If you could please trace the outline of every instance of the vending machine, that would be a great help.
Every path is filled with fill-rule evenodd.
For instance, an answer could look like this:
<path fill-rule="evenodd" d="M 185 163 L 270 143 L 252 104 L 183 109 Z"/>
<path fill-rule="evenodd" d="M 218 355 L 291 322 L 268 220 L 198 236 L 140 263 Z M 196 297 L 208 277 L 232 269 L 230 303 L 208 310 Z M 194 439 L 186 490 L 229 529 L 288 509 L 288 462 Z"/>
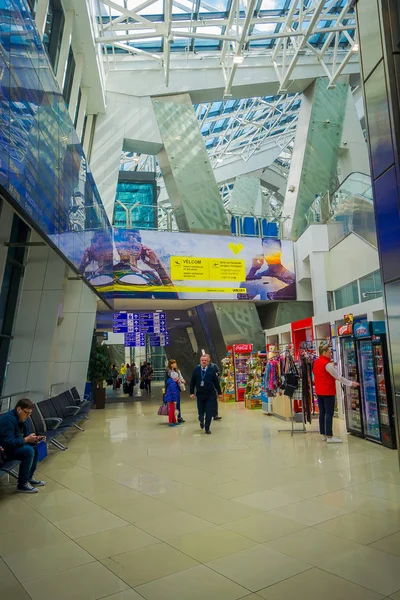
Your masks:
<path fill-rule="evenodd" d="M 396 448 L 393 408 L 386 342 L 385 322 L 362 322 L 356 323 L 352 326 L 341 326 L 338 331 L 340 338 L 342 375 L 348 379 L 360 382 L 360 387 L 356 388 L 344 386 L 344 399 L 347 430 L 352 433 L 391 448 Z"/>
<path fill-rule="evenodd" d="M 234 375 L 235 381 L 235 389 L 236 401 L 240 402 L 245 400 L 245 394 L 248 378 L 248 360 L 251 358 L 253 350 L 253 344 L 236 344 L 232 346 L 233 354 Z"/>

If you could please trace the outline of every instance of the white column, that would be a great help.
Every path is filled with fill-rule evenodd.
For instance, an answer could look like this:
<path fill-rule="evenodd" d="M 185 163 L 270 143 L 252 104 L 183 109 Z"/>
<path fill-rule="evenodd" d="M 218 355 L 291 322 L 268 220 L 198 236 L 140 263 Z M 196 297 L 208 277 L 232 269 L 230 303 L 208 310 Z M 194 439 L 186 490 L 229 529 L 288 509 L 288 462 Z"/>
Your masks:
<path fill-rule="evenodd" d="M 86 379 L 96 315 L 97 305 L 97 297 L 83 281 L 76 278 L 75 274 L 71 270 L 64 291 L 62 307 L 60 311 L 58 342 L 55 354 L 52 383 L 65 382 L 69 388 L 75 386 L 83 396 Z"/>
<path fill-rule="evenodd" d="M 82 141 L 83 145 L 83 150 L 86 156 L 87 158 L 88 156 L 89 148 L 92 130 L 93 125 L 93 121 L 94 115 L 92 114 L 87 114 L 87 119 L 85 131 L 84 138 Z"/>
<path fill-rule="evenodd" d="M 63 31 L 58 64 L 56 76 L 61 91 L 62 91 L 66 72 L 69 53 L 70 48 L 73 29 L 74 15 L 74 10 L 69 10 L 65 12 L 64 17 L 65 19 Z"/>
<path fill-rule="evenodd" d="M 312 294 L 314 309 L 314 314 L 317 315 L 328 313 L 328 307 L 327 290 L 326 279 L 325 256 L 325 252 L 311 252 L 309 257 L 310 259 L 310 267 L 312 287 Z"/>
<path fill-rule="evenodd" d="M 52 379 L 52 374 L 58 338 L 57 324 L 63 293 L 63 288 L 66 272 L 66 263 L 48 246 L 30 247 L 14 326 L 9 365 L 4 393 L 11 393 L 25 390 L 30 392 L 29 396 L 33 401 L 38 401 L 48 396 Z M 31 241 L 42 241 L 38 234 L 32 232 Z"/>
<path fill-rule="evenodd" d="M 81 100 L 78 114 L 76 130 L 78 136 L 82 143 L 82 134 L 84 122 L 88 100 L 88 87 L 81 87 Z"/>
<path fill-rule="evenodd" d="M 78 53 L 75 58 L 75 69 L 70 99 L 69 106 L 69 112 L 72 122 L 74 122 L 77 105 L 79 90 L 81 83 L 83 67 L 84 60 L 84 56 L 82 53 Z"/>
<path fill-rule="evenodd" d="M 48 10 L 49 6 L 49 0 L 38 0 L 37 5 L 36 11 L 35 18 L 36 25 L 41 38 L 43 38 Z"/>
<path fill-rule="evenodd" d="M 2 202 L 0 217 L 0 290 L 1 288 L 8 251 L 8 248 L 4 244 L 9 241 L 14 213 L 14 212 L 10 205 L 5 201 Z"/>

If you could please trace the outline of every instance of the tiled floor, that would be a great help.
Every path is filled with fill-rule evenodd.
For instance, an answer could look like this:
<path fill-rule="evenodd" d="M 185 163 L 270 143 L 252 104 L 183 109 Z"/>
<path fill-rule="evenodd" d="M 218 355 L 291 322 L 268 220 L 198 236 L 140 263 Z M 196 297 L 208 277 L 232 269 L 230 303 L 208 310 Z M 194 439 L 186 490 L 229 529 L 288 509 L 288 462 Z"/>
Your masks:
<path fill-rule="evenodd" d="M 400 600 L 400 479 L 396 452 L 344 434 L 344 445 L 326 445 L 315 432 L 291 438 L 288 433 L 277 433 L 283 423 L 258 411 L 249 412 L 240 405 L 220 405 L 223 420 L 212 425 L 212 436 L 205 436 L 198 427 L 193 402 L 184 402 L 185 424 L 171 430 L 157 413 L 157 401 L 123 405 L 113 404 L 104 411 L 94 411 L 84 433 L 73 434 L 67 452 L 53 452 L 41 466 L 41 475 L 48 485 L 35 496 L 17 496 L 4 477 L 0 482 L 0 598 L 7 600 L 96 600 L 234 600 L 242 598 L 249 600 L 374 600 L 388 598 Z"/>

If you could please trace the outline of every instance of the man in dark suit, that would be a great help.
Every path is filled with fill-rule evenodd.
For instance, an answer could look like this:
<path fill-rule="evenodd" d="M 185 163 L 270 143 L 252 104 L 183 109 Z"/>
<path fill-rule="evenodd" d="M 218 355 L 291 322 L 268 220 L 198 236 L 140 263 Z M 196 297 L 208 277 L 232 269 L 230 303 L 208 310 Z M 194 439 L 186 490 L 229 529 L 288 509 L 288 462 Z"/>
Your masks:
<path fill-rule="evenodd" d="M 200 357 L 200 364 L 193 371 L 190 383 L 190 394 L 191 398 L 195 398 L 195 389 L 197 398 L 198 414 L 201 429 L 205 428 L 205 434 L 211 434 L 210 427 L 211 422 L 215 409 L 215 389 L 220 397 L 222 394 L 218 377 L 214 368 L 209 367 L 209 358 L 206 354 Z"/>

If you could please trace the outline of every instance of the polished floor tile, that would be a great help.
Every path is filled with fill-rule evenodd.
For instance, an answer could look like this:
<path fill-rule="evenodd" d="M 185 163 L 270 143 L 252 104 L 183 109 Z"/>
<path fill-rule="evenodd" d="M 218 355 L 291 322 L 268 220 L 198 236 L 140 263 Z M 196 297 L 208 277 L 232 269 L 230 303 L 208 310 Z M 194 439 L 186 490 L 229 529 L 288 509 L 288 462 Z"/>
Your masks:
<path fill-rule="evenodd" d="M 257 543 L 247 538 L 237 534 L 222 527 L 214 527 L 199 532 L 168 540 L 170 545 L 198 561 L 204 563 L 245 549 L 255 545 Z"/>
<path fill-rule="evenodd" d="M 261 543 L 304 529 L 305 525 L 290 520 L 275 514 L 267 513 L 253 516 L 230 523 L 226 523 L 223 527 L 257 542 Z"/>
<path fill-rule="evenodd" d="M 46 546 L 29 550 L 23 550 L 15 554 L 5 555 L 4 560 L 8 566 L 18 579 L 23 583 L 38 578 L 83 565 L 95 561 L 94 557 L 89 554 L 72 541 L 68 541 L 61 544 Z"/>
<path fill-rule="evenodd" d="M 329 600 L 376 600 L 389 597 L 400 600 L 400 479 L 396 452 L 345 434 L 343 421 L 334 422 L 345 442 L 339 446 L 326 446 L 314 434 L 293 437 L 279 432 L 282 422 L 247 409 L 241 404 L 219 406 L 223 421 L 214 425 L 212 437 L 203 435 L 198 427 L 194 402 L 184 400 L 185 426 L 171 430 L 157 416 L 158 403 L 150 401 L 108 407 L 103 411 L 93 411 L 85 432 L 72 435 L 65 453 L 50 449 L 49 457 L 40 466 L 40 477 L 48 482 L 35 497 L 15 495 L 15 483 L 0 478 L 0 598 L 7 600 L 137 600 L 237 600 L 242 599 Z"/>
<path fill-rule="evenodd" d="M 230 580 L 209 569 L 204 566 L 198 566 L 182 572 L 175 574 L 169 576 L 138 587 L 137 590 L 146 600 L 203 600 L 209 599 L 222 600 L 235 600 L 248 597 L 249 591 Z"/>
<path fill-rule="evenodd" d="M 313 528 L 308 528 L 301 531 L 267 542 L 266 546 L 285 554 L 306 562 L 314 566 L 321 566 L 331 558 L 349 556 L 360 548 L 360 545 Z"/>
<path fill-rule="evenodd" d="M 30 600 L 30 597 L 25 590 L 21 584 L 13 574 L 4 562 L 4 561 L 0 559 L 0 594 L 2 599 L 9 600 Z"/>
<path fill-rule="evenodd" d="M 392 535 L 390 535 L 375 542 L 370 545 L 371 547 L 381 551 L 390 553 L 400 557 L 400 532 L 399 532 Z"/>
<path fill-rule="evenodd" d="M 58 521 L 54 523 L 60 530 L 73 539 L 85 536 L 107 530 L 128 525 L 128 523 L 115 515 L 105 510 L 96 509 L 91 513 Z"/>
<path fill-rule="evenodd" d="M 124 526 L 104 531 L 87 536 L 80 537 L 76 539 L 76 543 L 97 559 L 104 559 L 114 555 L 121 554 L 158 543 L 158 539 L 132 525 Z"/>
<path fill-rule="evenodd" d="M 321 568 L 345 579 L 374 591 L 384 596 L 388 596 L 400 589 L 400 559 L 399 557 L 364 546 L 352 553 L 350 561 L 348 556 L 341 557 L 328 560 Z"/>
<path fill-rule="evenodd" d="M 356 492 L 365 494 L 386 500 L 400 502 L 400 485 L 397 485 L 379 480 L 373 480 L 368 482 L 354 486 L 353 485 L 351 489 Z"/>
<path fill-rule="evenodd" d="M 324 521 L 332 519 L 343 514 L 342 510 L 322 505 L 315 502 L 305 500 L 300 502 L 286 506 L 281 507 L 271 512 L 273 513 L 308 526 L 315 525 Z"/>
<path fill-rule="evenodd" d="M 279 583 L 258 592 L 259 597 L 269 600 L 321 600 L 322 597 L 325 600 L 382 600 L 383 596 L 340 578 L 316 568 L 310 570 L 285 580 Z"/>
<path fill-rule="evenodd" d="M 121 591 L 128 587 L 122 580 L 117 577 L 106 568 L 98 562 L 90 563 L 90 564 L 67 570 L 49 576 L 36 579 L 24 584 L 26 590 L 33 600 L 97 600 Z"/>
<path fill-rule="evenodd" d="M 138 527 L 164 541 L 176 537 L 196 532 L 213 526 L 213 523 L 186 512 L 174 509 L 166 505 L 161 514 L 154 516 L 150 519 L 138 520 L 135 521 Z"/>
<path fill-rule="evenodd" d="M 367 545 L 399 531 L 400 525 L 380 519 L 374 519 L 360 514 L 352 513 L 318 524 L 316 528 L 320 530 L 358 543 Z"/>
<path fill-rule="evenodd" d="M 275 551 L 263 545 L 258 545 L 248 549 L 207 563 L 210 568 L 231 580 L 253 592 L 254 592 L 311 568 L 309 564 Z"/>
<path fill-rule="evenodd" d="M 135 587 L 143 584 L 189 568 L 198 565 L 196 561 L 163 542 L 149 547 L 142 548 L 123 554 L 118 555 L 101 561 L 107 568 L 132 587 Z"/>
<path fill-rule="evenodd" d="M 117 593 L 103 598 L 102 600 L 142 600 L 143 596 L 140 595 L 132 589 L 127 589 L 125 590 Z"/>
<path fill-rule="evenodd" d="M 301 500 L 301 497 L 297 497 L 293 494 L 287 494 L 272 490 L 265 490 L 267 491 L 262 491 L 236 498 L 234 501 L 263 511 L 268 511 L 280 507 L 295 503 Z"/>

